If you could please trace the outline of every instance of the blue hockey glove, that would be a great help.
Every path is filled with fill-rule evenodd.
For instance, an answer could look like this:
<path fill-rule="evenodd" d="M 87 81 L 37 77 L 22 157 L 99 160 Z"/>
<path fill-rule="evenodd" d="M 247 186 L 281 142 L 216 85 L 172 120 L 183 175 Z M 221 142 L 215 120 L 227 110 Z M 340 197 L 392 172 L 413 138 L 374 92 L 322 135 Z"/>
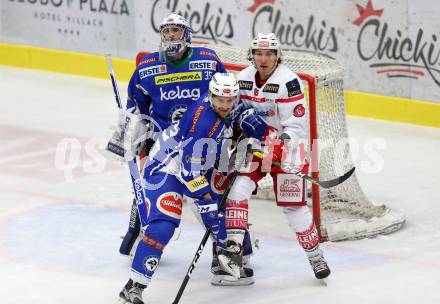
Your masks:
<path fill-rule="evenodd" d="M 268 125 L 264 122 L 262 118 L 256 114 L 254 108 L 250 108 L 245 110 L 240 114 L 239 119 L 239 124 L 241 129 L 245 132 L 248 137 L 252 137 L 262 141 L 268 130 Z"/>
<path fill-rule="evenodd" d="M 225 225 L 225 218 L 223 215 L 219 216 L 218 209 L 218 202 L 215 200 L 202 199 L 195 201 L 196 206 L 197 205 L 199 213 L 204 224 L 207 229 L 211 228 L 212 234 L 214 238 L 217 243 L 218 247 L 224 247 L 225 242 L 227 237 Z"/>

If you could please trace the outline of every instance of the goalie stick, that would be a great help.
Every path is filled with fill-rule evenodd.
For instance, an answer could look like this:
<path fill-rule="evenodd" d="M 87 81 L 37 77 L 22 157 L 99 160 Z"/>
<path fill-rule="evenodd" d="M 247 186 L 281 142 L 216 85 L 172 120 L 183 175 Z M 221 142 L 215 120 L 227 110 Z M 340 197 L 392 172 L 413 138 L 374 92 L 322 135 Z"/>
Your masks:
<path fill-rule="evenodd" d="M 133 189 L 136 198 L 139 216 L 141 223 L 142 227 L 146 227 L 146 222 L 141 216 L 141 212 L 143 214 L 147 214 L 145 199 L 145 193 L 143 185 L 141 176 L 140 176 L 136 160 L 136 156 L 128 162 Z M 116 102 L 119 109 L 122 109 L 122 105 L 119 92 L 118 87 L 114 73 L 112 62 L 112 58 L 110 54 L 105 55 L 108 70 L 112 84 Z M 108 145 L 108 149 L 123 155 L 123 151 L 118 147 L 116 147 L 110 143 Z"/>

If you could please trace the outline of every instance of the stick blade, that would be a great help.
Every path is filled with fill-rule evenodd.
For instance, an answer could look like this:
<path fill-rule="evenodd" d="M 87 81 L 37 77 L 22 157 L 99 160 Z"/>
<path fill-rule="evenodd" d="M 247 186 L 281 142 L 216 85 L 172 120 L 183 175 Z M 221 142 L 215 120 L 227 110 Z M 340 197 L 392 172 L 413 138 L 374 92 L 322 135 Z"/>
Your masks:
<path fill-rule="evenodd" d="M 319 184 L 321 187 L 326 188 L 331 188 L 336 186 L 342 183 L 352 176 L 351 175 L 355 172 L 355 167 L 354 167 L 351 169 L 343 175 L 331 180 L 324 181 L 320 181 Z"/>

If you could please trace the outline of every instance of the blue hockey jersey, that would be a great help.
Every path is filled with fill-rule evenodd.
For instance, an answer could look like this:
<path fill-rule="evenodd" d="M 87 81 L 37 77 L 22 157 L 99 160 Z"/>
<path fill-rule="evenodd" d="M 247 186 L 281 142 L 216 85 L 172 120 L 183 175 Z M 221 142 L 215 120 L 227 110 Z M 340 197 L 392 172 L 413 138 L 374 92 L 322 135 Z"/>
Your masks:
<path fill-rule="evenodd" d="M 142 58 L 129 83 L 128 90 L 127 110 L 133 113 L 145 114 L 151 116 L 154 120 L 155 132 L 159 132 L 167 128 L 172 124 L 177 123 L 186 109 L 203 95 L 208 92 L 209 82 L 212 76 L 217 72 L 225 72 L 225 68 L 219 60 L 215 52 L 211 49 L 199 47 L 188 48 L 188 55 L 182 60 L 173 62 L 169 61 L 165 62 L 161 61 L 158 52 L 150 54 Z"/>
<path fill-rule="evenodd" d="M 161 133 L 150 153 L 145 167 L 144 174 L 149 175 L 153 175 L 160 171 L 177 176 L 185 186 L 184 194 L 190 197 L 199 198 L 204 194 L 209 192 L 214 195 L 211 188 L 210 182 L 216 162 L 223 157 L 228 157 L 227 151 L 230 141 L 225 140 L 232 137 L 232 128 L 230 124 L 230 120 L 222 119 L 212 108 L 206 95 L 189 107 L 182 117 L 178 124 L 173 125 Z M 146 185 L 148 190 L 150 185 Z"/>

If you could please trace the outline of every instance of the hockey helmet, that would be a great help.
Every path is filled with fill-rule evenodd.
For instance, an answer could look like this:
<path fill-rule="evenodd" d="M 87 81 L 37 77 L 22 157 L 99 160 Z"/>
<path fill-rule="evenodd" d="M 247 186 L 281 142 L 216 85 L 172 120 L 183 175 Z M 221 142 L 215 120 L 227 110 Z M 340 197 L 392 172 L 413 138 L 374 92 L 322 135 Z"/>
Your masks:
<path fill-rule="evenodd" d="M 279 64 L 281 61 L 281 45 L 278 39 L 274 33 L 262 34 L 264 33 L 258 33 L 252 41 L 251 45 L 248 52 L 248 60 L 253 62 L 255 66 L 253 55 L 254 55 L 255 50 L 259 49 L 268 50 L 275 50 Z"/>
<path fill-rule="evenodd" d="M 209 84 L 209 94 L 208 98 L 211 106 L 217 113 L 223 117 L 227 117 L 231 114 L 238 103 L 239 97 L 239 84 L 235 78 L 234 74 L 226 73 L 215 73 L 212 78 Z M 227 101 L 224 99 L 217 102 L 216 97 L 231 97 L 234 99 Z M 227 109 L 225 111 L 225 103 Z"/>
<path fill-rule="evenodd" d="M 211 94 L 216 96 L 231 97 L 235 97 L 239 95 L 239 85 L 233 73 L 222 73 L 216 72 L 213 76 L 209 84 L 209 90 Z"/>
<path fill-rule="evenodd" d="M 175 13 L 171 13 L 170 15 L 165 18 L 159 28 L 159 30 L 161 37 L 160 50 L 166 54 L 167 56 L 171 57 L 183 52 L 191 43 L 191 36 L 192 30 L 188 21 L 183 17 Z M 181 29 L 182 33 L 181 37 L 178 39 L 173 41 L 165 40 L 164 29 L 175 27 Z"/>

